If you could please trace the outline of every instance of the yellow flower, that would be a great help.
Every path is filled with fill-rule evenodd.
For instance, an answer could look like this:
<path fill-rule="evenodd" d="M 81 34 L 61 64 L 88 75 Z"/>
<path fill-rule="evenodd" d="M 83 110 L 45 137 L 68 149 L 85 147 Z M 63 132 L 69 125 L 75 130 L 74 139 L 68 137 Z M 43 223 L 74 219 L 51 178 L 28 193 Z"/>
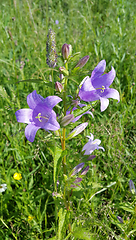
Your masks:
<path fill-rule="evenodd" d="M 30 216 L 28 216 L 28 221 L 30 221 L 35 217 Z"/>
<path fill-rule="evenodd" d="M 19 180 L 23 178 L 22 177 L 21 173 L 15 173 L 13 176 L 13 177 L 15 180 Z"/>

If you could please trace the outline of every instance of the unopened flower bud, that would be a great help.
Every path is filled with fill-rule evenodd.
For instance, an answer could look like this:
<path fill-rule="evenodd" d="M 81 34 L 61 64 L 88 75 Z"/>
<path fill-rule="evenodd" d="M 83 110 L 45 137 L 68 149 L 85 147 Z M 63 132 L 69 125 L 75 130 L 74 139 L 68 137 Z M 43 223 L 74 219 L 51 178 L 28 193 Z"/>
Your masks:
<path fill-rule="evenodd" d="M 118 221 L 121 223 L 123 223 L 123 219 L 119 216 L 117 216 Z"/>
<path fill-rule="evenodd" d="M 72 52 L 72 46 L 65 43 L 64 45 L 63 43 L 62 49 L 62 53 L 64 61 L 65 59 L 66 61 L 71 54 Z"/>
<path fill-rule="evenodd" d="M 60 66 L 59 71 L 65 75 L 66 76 L 70 75 L 69 74 L 68 69 L 67 71 L 65 67 L 61 67 Z"/>
<path fill-rule="evenodd" d="M 72 138 L 78 135 L 79 134 L 87 127 L 88 123 L 86 122 L 84 123 L 83 123 L 79 125 L 74 129 L 71 131 L 67 138 L 67 140 Z"/>
<path fill-rule="evenodd" d="M 73 114 L 69 114 L 65 116 L 64 116 L 61 121 L 61 125 L 65 127 L 66 126 L 71 122 L 74 120 L 74 115 Z"/>
<path fill-rule="evenodd" d="M 63 74 L 59 74 L 60 81 L 61 79 L 62 81 L 64 77 Z"/>
<path fill-rule="evenodd" d="M 77 166 L 73 168 L 71 176 L 73 176 L 77 174 L 84 166 L 84 162 L 81 163 L 77 165 Z"/>
<path fill-rule="evenodd" d="M 89 59 L 89 56 L 88 55 L 79 60 L 75 67 L 76 68 L 80 67 L 81 68 L 86 64 Z"/>
<path fill-rule="evenodd" d="M 129 183 L 130 191 L 133 193 L 131 194 L 136 194 L 136 190 L 134 184 L 132 180 L 130 180 Z"/>
<path fill-rule="evenodd" d="M 85 175 L 88 171 L 89 170 L 89 166 L 86 167 L 82 170 L 81 175 Z"/>
<path fill-rule="evenodd" d="M 57 81 L 55 84 L 55 87 L 56 91 L 61 92 L 62 92 L 63 88 L 62 84 L 61 83 Z"/>
<path fill-rule="evenodd" d="M 87 160 L 91 160 L 95 158 L 97 156 L 95 155 L 90 155 L 87 159 Z"/>

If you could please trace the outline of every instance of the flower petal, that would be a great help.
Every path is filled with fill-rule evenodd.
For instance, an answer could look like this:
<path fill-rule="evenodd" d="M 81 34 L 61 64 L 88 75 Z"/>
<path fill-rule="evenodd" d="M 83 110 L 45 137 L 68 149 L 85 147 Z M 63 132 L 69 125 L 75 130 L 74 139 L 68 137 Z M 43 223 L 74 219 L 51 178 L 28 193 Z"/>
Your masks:
<path fill-rule="evenodd" d="M 32 123 L 32 116 L 33 110 L 31 109 L 21 109 L 15 112 L 15 113 L 17 121 L 23 123 L 28 123 L 28 124 Z"/>
<path fill-rule="evenodd" d="M 96 90 L 90 91 L 84 91 L 80 90 L 79 92 L 79 96 L 81 100 L 88 102 L 91 101 L 95 101 L 100 99 L 99 95 L 98 95 Z"/>
<path fill-rule="evenodd" d="M 27 96 L 27 103 L 30 108 L 33 109 L 40 103 L 41 103 L 45 100 L 44 99 L 41 95 L 37 94 L 36 90 L 35 90 Z"/>
<path fill-rule="evenodd" d="M 46 105 L 48 108 L 52 108 L 61 101 L 63 100 L 59 97 L 55 96 L 48 96 L 48 97 L 44 99 L 44 103 L 46 103 Z"/>
<path fill-rule="evenodd" d="M 113 66 L 110 72 L 103 75 L 97 78 L 95 78 L 91 79 L 92 85 L 94 88 L 101 88 L 102 86 L 109 87 L 112 83 L 116 75 L 115 68 L 114 70 Z"/>
<path fill-rule="evenodd" d="M 44 126 L 43 129 L 47 130 L 46 131 L 50 130 L 55 131 L 59 129 L 60 127 L 59 123 L 57 122 L 56 118 L 53 117 L 55 116 L 51 116 L 48 121 Z"/>
<path fill-rule="evenodd" d="M 105 88 L 103 95 L 102 93 L 102 97 L 109 98 L 117 99 L 119 103 L 120 99 L 119 92 L 116 90 L 112 88 L 107 88 L 106 90 Z"/>
<path fill-rule="evenodd" d="M 26 126 L 25 131 L 25 135 L 28 141 L 33 142 L 36 134 L 37 130 L 41 128 L 39 127 L 38 127 L 32 124 L 30 124 Z"/>
<path fill-rule="evenodd" d="M 91 75 L 91 80 L 95 79 L 95 78 L 100 76 L 104 73 L 106 66 L 106 62 L 107 61 L 104 60 L 100 61 L 93 71 Z"/>
<path fill-rule="evenodd" d="M 83 91 L 90 91 L 95 90 L 95 89 L 92 84 L 91 79 L 87 76 L 88 77 L 84 78 L 82 82 L 83 82 L 83 83 L 80 90 Z M 81 84 L 80 83 L 80 85 L 81 85 Z"/>
<path fill-rule="evenodd" d="M 109 104 L 109 100 L 106 98 L 104 98 L 100 97 L 101 105 L 101 112 L 105 110 L 108 106 Z"/>

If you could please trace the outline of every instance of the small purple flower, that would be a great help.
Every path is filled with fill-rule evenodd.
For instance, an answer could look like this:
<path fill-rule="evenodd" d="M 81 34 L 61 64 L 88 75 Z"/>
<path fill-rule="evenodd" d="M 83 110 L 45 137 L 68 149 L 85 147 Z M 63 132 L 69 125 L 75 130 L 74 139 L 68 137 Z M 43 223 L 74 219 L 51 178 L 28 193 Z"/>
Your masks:
<path fill-rule="evenodd" d="M 116 89 L 110 88 L 109 87 L 112 83 L 114 79 L 116 74 L 114 68 L 112 67 L 111 71 L 108 73 L 104 74 L 105 69 L 106 65 L 106 61 L 104 60 L 103 60 L 99 62 L 99 63 L 95 68 L 92 73 L 91 78 L 88 77 L 88 76 L 84 79 L 83 83 L 79 92 L 79 96 L 82 100 L 87 102 L 92 101 L 100 100 L 101 104 L 101 111 L 103 111 L 108 107 L 109 103 L 108 97 L 109 98 L 117 99 L 119 103 L 120 100 L 119 93 Z"/>
<path fill-rule="evenodd" d="M 56 96 L 48 96 L 48 97 L 44 99 L 41 95 L 37 94 L 36 90 L 35 90 L 27 96 L 27 103 L 30 108 L 31 109 L 21 109 L 17 111 L 15 113 L 17 121 L 22 123 L 26 123 L 28 124 L 25 129 L 25 135 L 27 139 L 31 142 L 33 142 L 36 134 L 37 130 L 41 128 L 46 130 L 47 131 L 51 130 L 54 131 L 58 130 L 60 127 L 60 126 L 56 119 L 56 114 L 52 109 L 55 105 L 59 103 L 62 99 Z"/>
<path fill-rule="evenodd" d="M 59 21 L 57 20 L 55 22 L 57 26 L 59 23 Z"/>
<path fill-rule="evenodd" d="M 90 133 L 91 136 L 87 136 L 89 139 L 88 143 L 85 144 L 82 150 L 83 151 L 85 151 L 84 155 L 90 155 L 95 149 L 99 150 L 97 149 L 102 149 L 104 151 L 106 150 L 104 148 L 100 146 L 101 147 L 97 146 L 102 142 L 98 139 L 93 140 L 95 139 L 94 138 L 93 134 Z"/>

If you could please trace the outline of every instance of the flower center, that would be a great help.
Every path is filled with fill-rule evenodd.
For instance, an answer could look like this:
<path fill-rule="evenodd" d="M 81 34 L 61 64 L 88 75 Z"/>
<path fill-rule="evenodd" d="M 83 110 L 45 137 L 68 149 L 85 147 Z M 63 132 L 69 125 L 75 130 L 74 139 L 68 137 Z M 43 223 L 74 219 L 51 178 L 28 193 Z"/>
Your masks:
<path fill-rule="evenodd" d="M 41 116 L 41 113 L 38 113 L 38 114 L 35 118 L 39 120 L 39 122 L 42 122 L 42 118 L 47 120 L 50 119 L 44 116 Z"/>
<path fill-rule="evenodd" d="M 97 90 L 101 89 L 101 93 L 103 93 L 105 89 L 105 87 L 103 86 L 100 88 L 96 88 L 96 90 Z"/>

